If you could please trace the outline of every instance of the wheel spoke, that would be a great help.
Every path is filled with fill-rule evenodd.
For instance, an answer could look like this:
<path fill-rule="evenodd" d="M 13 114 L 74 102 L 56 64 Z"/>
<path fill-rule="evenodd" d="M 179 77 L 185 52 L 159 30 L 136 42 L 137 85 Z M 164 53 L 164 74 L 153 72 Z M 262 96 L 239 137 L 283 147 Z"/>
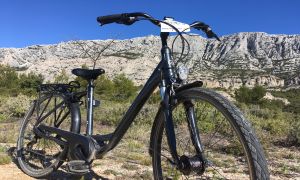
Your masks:
<path fill-rule="evenodd" d="M 47 101 L 47 102 L 44 107 L 41 113 L 39 115 L 39 111 L 40 105 L 38 102 L 37 111 L 37 115 L 38 119 L 37 117 L 38 121 L 42 116 L 49 104 L 52 98 L 51 96 Z"/>
<path fill-rule="evenodd" d="M 215 136 L 222 126 L 221 122 L 220 124 L 218 124 L 216 128 L 214 129 L 216 129 L 213 134 L 212 134 L 208 140 L 208 142 L 211 142 L 212 138 Z"/>

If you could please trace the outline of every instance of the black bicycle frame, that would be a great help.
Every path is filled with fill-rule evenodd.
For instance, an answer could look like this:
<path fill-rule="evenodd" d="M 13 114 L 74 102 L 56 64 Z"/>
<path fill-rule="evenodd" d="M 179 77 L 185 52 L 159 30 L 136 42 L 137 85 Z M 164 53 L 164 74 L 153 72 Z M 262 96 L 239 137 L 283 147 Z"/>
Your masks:
<path fill-rule="evenodd" d="M 172 90 L 172 81 L 175 77 L 174 72 L 174 68 L 172 65 L 172 61 L 170 49 L 167 45 L 167 39 L 170 33 L 161 33 L 162 46 L 161 53 L 161 60 L 140 92 L 124 116 L 112 135 L 107 145 L 103 146 L 98 154 L 99 157 L 101 157 L 106 153 L 115 147 L 120 141 L 147 100 L 159 85 L 161 93 L 163 99 L 161 104 L 164 110 L 166 118 L 166 130 L 168 138 L 169 145 L 171 149 L 172 155 L 176 162 L 178 158 L 176 150 L 176 143 L 173 122 L 171 114 L 170 101 L 170 97 Z"/>
<path fill-rule="evenodd" d="M 112 149 L 117 145 L 124 135 L 143 106 L 153 92 L 158 86 L 161 81 L 163 65 L 163 61 L 161 61 L 155 69 L 154 71 L 132 104 L 123 117 L 121 121 L 115 130 L 108 144 L 102 148 L 99 154 L 100 157 L 104 155 L 107 152 Z"/>
<path fill-rule="evenodd" d="M 146 102 L 157 87 L 160 87 L 160 94 L 162 99 L 160 108 L 164 115 L 166 135 L 171 154 L 175 164 L 181 165 L 177 152 L 176 143 L 172 112 L 172 106 L 174 99 L 175 91 L 178 92 L 182 89 L 190 88 L 199 85 L 199 83 L 195 83 L 179 87 L 178 89 L 174 90 L 173 85 L 176 81 L 175 67 L 174 67 L 170 49 L 167 44 L 167 39 L 170 33 L 161 33 L 162 48 L 161 49 L 161 60 L 138 95 L 130 107 L 113 133 L 105 135 L 92 135 L 93 129 L 93 102 L 94 104 L 93 95 L 93 84 L 91 79 L 88 85 L 87 95 L 88 99 L 87 128 L 86 135 L 80 135 L 81 120 L 79 107 L 80 103 L 76 101 L 71 101 L 72 97 L 66 98 L 69 104 L 70 104 L 72 120 L 71 127 L 71 132 L 63 131 L 56 128 L 52 128 L 40 125 L 39 127 L 44 130 L 59 134 L 62 136 L 68 136 L 68 139 L 76 144 L 75 141 L 85 147 L 85 152 L 89 152 L 90 148 L 85 146 L 91 142 L 88 138 L 92 137 L 101 141 L 108 141 L 107 145 L 104 143 L 98 148 L 93 150 L 93 152 L 97 153 L 97 157 L 103 157 L 106 153 L 114 148 L 120 141 Z M 192 104 L 186 104 L 189 127 L 193 142 L 196 148 L 197 152 L 201 154 L 202 150 L 201 144 L 199 135 L 195 137 L 198 133 L 193 112 L 194 112 Z M 59 104 L 56 108 L 46 114 L 45 118 L 57 109 L 63 104 Z M 86 153 L 89 160 L 94 157 L 87 153 Z M 101 140 L 102 137 L 106 140 Z"/>

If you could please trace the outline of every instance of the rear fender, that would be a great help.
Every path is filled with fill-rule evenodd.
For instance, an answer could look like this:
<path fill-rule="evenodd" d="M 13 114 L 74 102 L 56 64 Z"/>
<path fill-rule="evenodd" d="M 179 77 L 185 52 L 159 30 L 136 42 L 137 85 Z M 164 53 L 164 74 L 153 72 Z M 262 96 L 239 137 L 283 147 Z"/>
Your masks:
<path fill-rule="evenodd" d="M 77 102 L 73 103 L 70 103 L 70 107 L 71 119 L 71 132 L 79 134 L 80 133 L 81 121 L 80 104 Z"/>

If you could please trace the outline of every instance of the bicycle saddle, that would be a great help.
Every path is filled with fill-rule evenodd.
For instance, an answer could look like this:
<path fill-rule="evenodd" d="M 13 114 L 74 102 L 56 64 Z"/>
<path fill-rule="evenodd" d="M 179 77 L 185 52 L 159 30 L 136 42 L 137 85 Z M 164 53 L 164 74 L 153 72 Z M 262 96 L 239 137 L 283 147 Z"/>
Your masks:
<path fill-rule="evenodd" d="M 100 75 L 105 73 L 105 70 L 101 68 L 97 69 L 93 69 L 93 70 L 86 69 L 76 68 L 77 69 L 73 69 L 72 72 L 74 75 L 84 78 L 82 79 L 90 80 L 94 79 L 93 80 L 97 79 L 98 75 L 99 77 Z"/>

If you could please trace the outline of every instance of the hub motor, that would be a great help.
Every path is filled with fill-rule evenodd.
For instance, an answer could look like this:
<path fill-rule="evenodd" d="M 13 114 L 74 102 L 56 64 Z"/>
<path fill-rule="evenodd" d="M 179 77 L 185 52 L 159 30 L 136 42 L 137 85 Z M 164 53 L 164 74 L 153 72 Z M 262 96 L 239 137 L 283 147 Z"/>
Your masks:
<path fill-rule="evenodd" d="M 202 175 L 204 173 L 205 169 L 205 164 L 202 159 L 198 156 L 189 157 L 185 155 L 184 155 L 180 157 L 181 165 L 180 171 L 185 175 L 188 175 L 192 173 L 197 173 L 195 174 Z"/>

